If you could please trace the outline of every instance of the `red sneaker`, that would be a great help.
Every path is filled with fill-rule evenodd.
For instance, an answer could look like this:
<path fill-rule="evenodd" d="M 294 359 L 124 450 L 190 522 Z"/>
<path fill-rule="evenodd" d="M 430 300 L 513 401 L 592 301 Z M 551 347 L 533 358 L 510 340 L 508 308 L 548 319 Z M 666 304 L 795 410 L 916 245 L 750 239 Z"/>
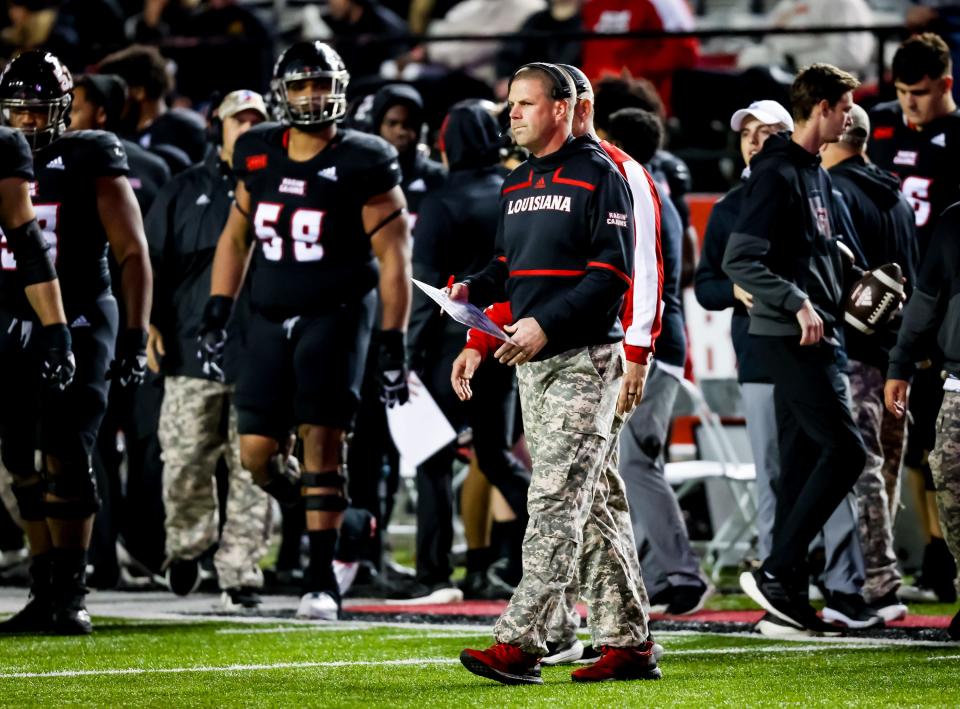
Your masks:
<path fill-rule="evenodd" d="M 542 684 L 539 656 L 525 652 L 515 646 L 503 643 L 498 643 L 485 650 L 466 649 L 460 653 L 460 661 L 472 673 L 510 685 L 523 684 Z"/>
<path fill-rule="evenodd" d="M 662 675 L 654 654 L 654 643 L 649 641 L 637 647 L 619 648 L 604 646 L 600 648 L 601 658 L 594 664 L 574 671 L 571 676 L 574 682 L 587 682 L 640 679 L 653 680 L 660 679 Z"/>

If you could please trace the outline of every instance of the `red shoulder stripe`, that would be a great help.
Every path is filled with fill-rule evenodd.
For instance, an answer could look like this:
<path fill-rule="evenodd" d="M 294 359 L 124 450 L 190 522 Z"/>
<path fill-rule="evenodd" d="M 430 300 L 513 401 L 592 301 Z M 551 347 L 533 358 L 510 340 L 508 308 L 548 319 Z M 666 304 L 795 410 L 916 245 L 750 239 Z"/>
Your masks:
<path fill-rule="evenodd" d="M 530 170 L 529 176 L 527 181 L 514 185 L 507 187 L 503 189 L 502 194 L 506 194 L 511 192 L 517 190 L 530 187 L 532 185 L 533 177 L 533 170 Z"/>
<path fill-rule="evenodd" d="M 552 175 L 552 182 L 559 184 L 569 185 L 583 188 L 593 192 L 596 188 L 596 186 L 588 182 L 560 177 L 561 172 L 563 168 L 561 167 Z"/>

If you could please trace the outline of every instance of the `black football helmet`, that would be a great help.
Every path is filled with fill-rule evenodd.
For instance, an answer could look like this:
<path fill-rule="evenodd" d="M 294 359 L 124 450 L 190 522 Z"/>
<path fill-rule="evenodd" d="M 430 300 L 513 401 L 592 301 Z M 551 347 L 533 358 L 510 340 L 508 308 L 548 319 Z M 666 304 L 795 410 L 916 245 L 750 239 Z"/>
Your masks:
<path fill-rule="evenodd" d="M 275 104 L 280 120 L 296 127 L 306 129 L 320 128 L 340 119 L 345 115 L 347 107 L 346 91 L 349 81 L 349 74 L 340 56 L 327 44 L 317 41 L 296 43 L 282 53 L 275 64 L 271 86 Z M 288 98 L 288 89 L 293 82 L 318 79 L 329 86 L 329 93 L 309 95 L 292 100 Z"/>
<path fill-rule="evenodd" d="M 20 109 L 46 112 L 47 124 L 43 129 L 19 128 L 35 152 L 45 147 L 62 134 L 69 124 L 69 113 L 72 100 L 73 81 L 69 69 L 52 53 L 35 50 L 21 54 L 8 63 L 0 76 L 0 112 L 4 124 L 13 127 L 11 123 L 11 112 Z"/>

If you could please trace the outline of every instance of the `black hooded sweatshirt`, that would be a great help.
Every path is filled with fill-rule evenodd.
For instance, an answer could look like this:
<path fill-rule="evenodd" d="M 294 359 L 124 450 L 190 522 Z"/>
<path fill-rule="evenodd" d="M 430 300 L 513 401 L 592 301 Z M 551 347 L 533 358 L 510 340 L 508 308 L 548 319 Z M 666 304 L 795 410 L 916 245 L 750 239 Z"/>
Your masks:
<path fill-rule="evenodd" d="M 751 160 L 751 174 L 744 188 L 742 209 L 724 254 L 723 269 L 732 280 L 754 296 L 749 332 L 754 335 L 799 337 L 802 331 L 795 315 L 808 298 L 824 323 L 825 338 L 833 338 L 842 320 L 843 266 L 832 221 L 835 215 L 830 177 L 820 165 L 820 159 L 782 134 L 769 136 L 761 151 Z"/>
<path fill-rule="evenodd" d="M 401 188 L 406 198 L 408 211 L 411 216 L 411 224 L 415 225 L 418 218 L 421 203 L 426 194 L 443 184 L 446 172 L 440 163 L 430 159 L 424 154 L 418 142 L 414 141 L 409 149 L 398 156 L 403 174 Z M 388 110 L 395 105 L 403 105 L 407 107 L 416 126 L 416 131 L 419 137 L 423 123 L 423 101 L 418 91 L 411 86 L 403 84 L 391 84 L 381 88 L 375 96 L 371 113 L 374 134 L 380 135 L 380 128 Z"/>
<path fill-rule="evenodd" d="M 858 264 L 868 270 L 893 262 L 900 266 L 907 281 L 905 285 L 908 297 L 916 283 L 918 254 L 918 245 L 913 208 L 900 191 L 900 184 L 895 176 L 865 161 L 861 156 L 854 156 L 834 166 L 829 170 L 835 188 L 841 192 L 849 210 L 866 264 Z M 846 347 L 849 357 L 886 370 L 888 352 L 895 344 L 900 321 L 898 316 L 885 328 L 869 336 L 849 326 L 845 328 Z"/>
<path fill-rule="evenodd" d="M 424 198 L 414 232 L 413 269 L 414 277 L 436 287 L 445 287 L 451 275 L 458 281 L 486 266 L 493 257 L 499 213 L 499 197 L 504 175 L 499 167 L 499 130 L 496 120 L 480 106 L 469 105 L 453 108 L 444 122 L 440 135 L 441 146 L 447 156 L 450 172 L 446 183 Z M 463 326 L 448 318 L 440 318 L 435 304 L 416 288 L 408 338 L 412 367 L 420 369 L 427 358 L 440 351 L 438 339 L 452 336 L 461 348 L 466 334 Z"/>

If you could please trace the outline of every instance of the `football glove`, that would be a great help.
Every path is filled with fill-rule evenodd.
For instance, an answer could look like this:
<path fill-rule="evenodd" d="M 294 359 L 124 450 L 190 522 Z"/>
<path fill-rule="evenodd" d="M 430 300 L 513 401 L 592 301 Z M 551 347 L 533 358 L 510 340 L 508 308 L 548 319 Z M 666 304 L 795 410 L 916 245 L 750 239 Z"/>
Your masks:
<path fill-rule="evenodd" d="M 225 381 L 225 375 L 223 366 L 225 345 L 227 338 L 226 328 L 233 306 L 233 299 L 227 296 L 219 295 L 210 296 L 204 310 L 198 340 L 198 357 L 202 363 L 202 370 L 205 377 L 221 383 Z"/>
<path fill-rule="evenodd" d="M 147 356 L 146 352 L 147 332 L 139 328 L 129 328 L 118 338 L 116 355 L 107 373 L 107 379 L 113 380 L 125 389 L 134 389 L 143 383 L 146 377 L 147 367 Z"/>
<path fill-rule="evenodd" d="M 54 390 L 63 391 L 72 383 L 76 369 L 75 359 L 71 350 L 72 344 L 71 333 L 65 324 L 46 325 L 42 330 L 42 335 L 44 350 L 41 372 L 42 379 L 48 387 Z"/>
<path fill-rule="evenodd" d="M 404 333 L 399 330 L 385 330 L 380 333 L 379 338 L 378 371 L 378 381 L 380 388 L 380 400 L 390 408 L 397 404 L 404 405 L 409 399 L 409 392 L 407 380 L 408 374 L 405 353 L 405 340 Z"/>

